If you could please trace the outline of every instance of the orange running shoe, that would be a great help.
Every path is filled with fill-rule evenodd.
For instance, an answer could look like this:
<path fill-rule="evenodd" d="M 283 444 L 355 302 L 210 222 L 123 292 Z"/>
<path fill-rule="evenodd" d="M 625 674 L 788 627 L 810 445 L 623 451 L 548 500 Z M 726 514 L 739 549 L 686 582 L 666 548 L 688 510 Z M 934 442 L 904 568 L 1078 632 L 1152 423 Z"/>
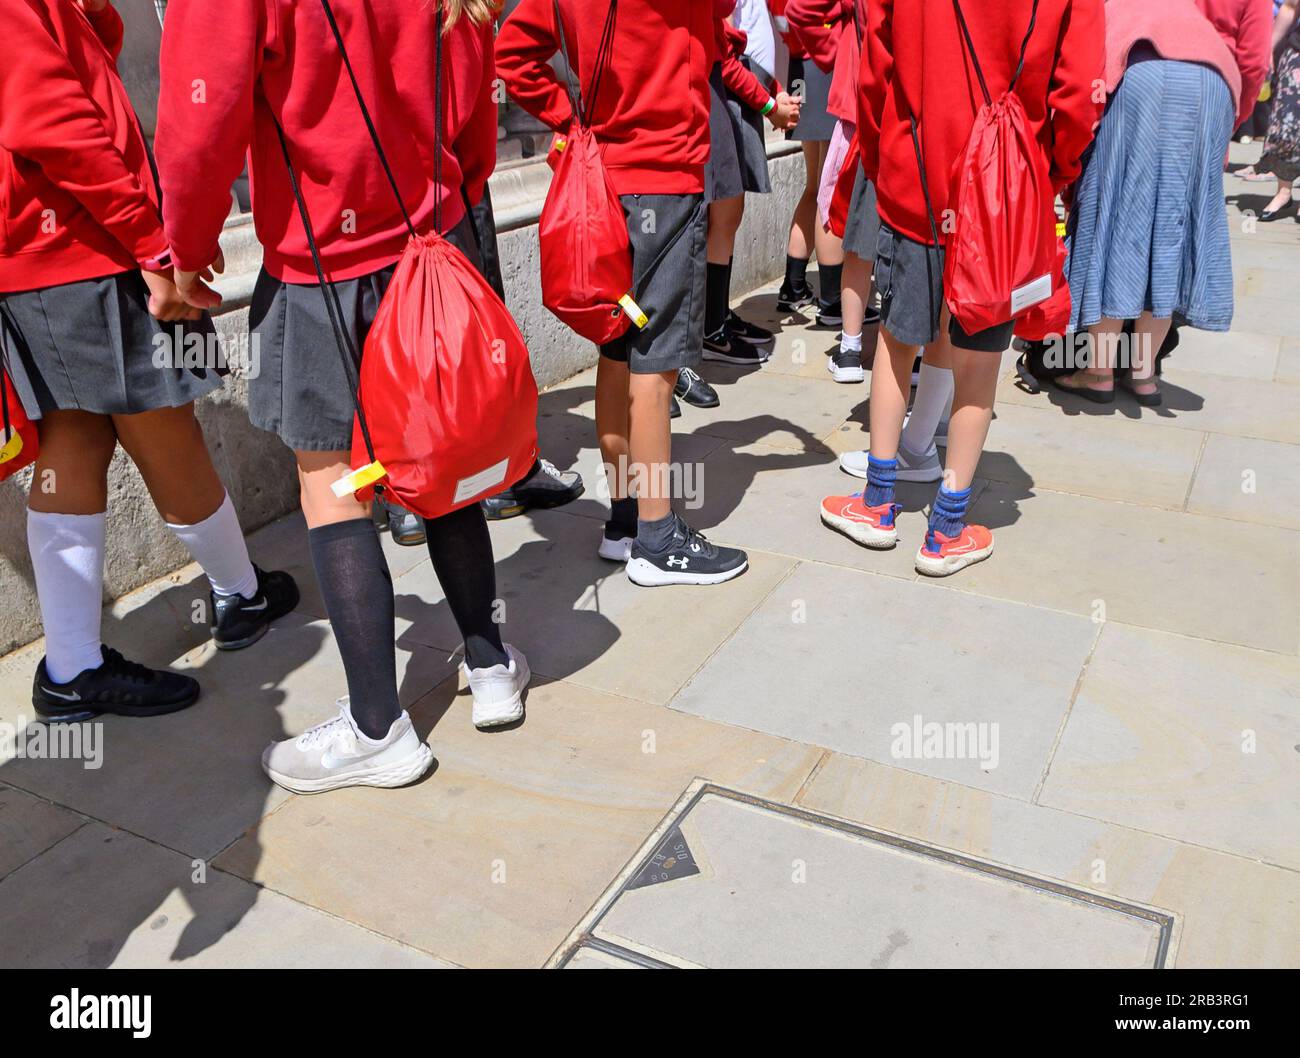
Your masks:
<path fill-rule="evenodd" d="M 824 524 L 863 546 L 873 549 L 890 549 L 897 544 L 898 537 L 895 521 L 896 514 L 901 510 L 900 505 L 890 502 L 874 507 L 865 506 L 863 492 L 845 496 L 831 496 L 824 499 L 821 506 L 821 519 Z"/>
<path fill-rule="evenodd" d="M 994 548 L 994 540 L 990 531 L 982 526 L 967 523 L 956 537 L 949 537 L 937 531 L 928 532 L 917 554 L 915 568 L 919 573 L 934 577 L 943 577 L 951 575 L 990 556 Z"/>

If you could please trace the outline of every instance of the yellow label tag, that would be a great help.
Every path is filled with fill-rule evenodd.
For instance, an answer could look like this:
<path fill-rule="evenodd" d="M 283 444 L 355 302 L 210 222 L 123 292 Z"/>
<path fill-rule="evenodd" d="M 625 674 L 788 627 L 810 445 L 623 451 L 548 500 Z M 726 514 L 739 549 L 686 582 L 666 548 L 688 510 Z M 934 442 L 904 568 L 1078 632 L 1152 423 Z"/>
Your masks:
<path fill-rule="evenodd" d="M 639 329 L 644 329 L 648 323 L 648 318 L 629 292 L 619 299 L 618 303 L 625 313 Z"/>
<path fill-rule="evenodd" d="M 1064 238 L 1066 234 L 1067 228 L 1065 222 L 1059 221 L 1056 224 L 1056 234 L 1058 238 Z"/>
<path fill-rule="evenodd" d="M 557 136 L 554 142 L 554 148 L 557 153 L 563 152 L 567 145 L 567 140 Z"/>
<path fill-rule="evenodd" d="M 0 448 L 0 463 L 9 462 L 16 458 L 22 452 L 23 446 L 23 439 L 21 434 L 15 430 L 7 441 Z"/>
<path fill-rule="evenodd" d="M 381 463 L 377 461 L 350 472 L 331 485 L 334 495 L 341 499 L 353 494 L 363 488 L 376 482 L 386 476 L 387 472 Z"/>

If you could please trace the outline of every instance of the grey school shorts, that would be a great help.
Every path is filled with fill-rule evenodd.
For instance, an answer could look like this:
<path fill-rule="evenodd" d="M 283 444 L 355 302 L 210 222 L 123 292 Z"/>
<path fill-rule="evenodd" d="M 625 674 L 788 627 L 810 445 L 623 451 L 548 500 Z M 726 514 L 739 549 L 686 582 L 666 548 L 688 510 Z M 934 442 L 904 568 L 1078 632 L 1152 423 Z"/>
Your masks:
<path fill-rule="evenodd" d="M 329 318 L 322 288 L 317 284 L 286 283 L 275 278 L 263 269 L 257 280 L 250 308 L 249 325 L 260 355 L 260 373 L 249 380 L 249 416 L 253 426 L 275 433 L 290 449 L 308 451 L 350 451 L 355 411 L 354 391 Z M 365 340 L 396 266 L 392 265 L 361 277 L 334 283 L 342 320 L 358 358 L 363 351 Z M 482 271 L 473 225 L 468 212 L 446 238 Z"/>
<path fill-rule="evenodd" d="M 635 297 L 649 321 L 643 330 L 634 325 L 616 340 L 601 347 L 601 355 L 615 361 L 627 362 L 632 373 L 650 374 L 698 366 L 703 353 L 707 212 L 702 194 L 687 195 L 625 195 L 620 198 L 626 217 L 632 249 Z"/>
<path fill-rule="evenodd" d="M 864 261 L 871 262 L 875 257 L 880 226 L 875 186 L 865 175 L 859 162 L 850 203 L 843 241 L 843 249 L 854 254 Z"/>
<path fill-rule="evenodd" d="M 907 345 L 927 345 L 937 340 L 944 302 L 943 289 L 944 249 L 925 245 L 907 238 L 882 221 L 877 239 L 874 283 L 881 296 L 882 325 L 896 340 Z M 1012 321 L 971 335 L 967 334 L 955 319 L 950 319 L 949 332 L 954 347 L 972 350 L 1001 353 L 1010 346 L 1014 325 Z"/>

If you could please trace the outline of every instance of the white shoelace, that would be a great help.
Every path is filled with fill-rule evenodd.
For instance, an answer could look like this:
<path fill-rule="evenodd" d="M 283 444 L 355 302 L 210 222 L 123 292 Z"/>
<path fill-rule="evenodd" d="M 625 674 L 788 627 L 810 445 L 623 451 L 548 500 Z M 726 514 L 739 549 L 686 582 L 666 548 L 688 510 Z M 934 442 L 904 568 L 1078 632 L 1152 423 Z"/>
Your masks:
<path fill-rule="evenodd" d="M 341 713 L 335 717 L 311 728 L 298 737 L 295 744 L 300 749 L 307 750 L 327 742 L 340 741 L 355 744 L 355 737 L 351 723 L 346 716 Z"/>

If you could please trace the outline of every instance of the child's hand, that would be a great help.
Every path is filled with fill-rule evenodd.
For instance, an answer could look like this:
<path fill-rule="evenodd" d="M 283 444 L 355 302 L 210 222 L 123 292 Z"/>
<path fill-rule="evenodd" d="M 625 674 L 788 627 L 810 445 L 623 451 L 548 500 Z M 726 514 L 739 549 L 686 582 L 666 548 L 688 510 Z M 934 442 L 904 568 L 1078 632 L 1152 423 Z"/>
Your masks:
<path fill-rule="evenodd" d="M 224 273 L 224 256 L 219 250 L 217 256 L 209 267 L 197 272 L 175 269 L 175 281 L 181 295 L 188 304 L 199 309 L 212 309 L 220 305 L 222 300 L 221 296 L 206 284 L 214 279 L 215 274 Z"/>
<path fill-rule="evenodd" d="M 802 100 L 782 90 L 776 98 L 776 104 L 766 117 L 776 129 L 786 130 L 792 128 L 797 124 L 801 112 Z"/>
<path fill-rule="evenodd" d="M 198 319 L 201 314 L 199 309 L 188 303 L 173 280 L 173 269 L 168 268 L 158 272 L 142 270 L 142 275 L 149 291 L 148 311 L 157 319 L 166 322 Z"/>

